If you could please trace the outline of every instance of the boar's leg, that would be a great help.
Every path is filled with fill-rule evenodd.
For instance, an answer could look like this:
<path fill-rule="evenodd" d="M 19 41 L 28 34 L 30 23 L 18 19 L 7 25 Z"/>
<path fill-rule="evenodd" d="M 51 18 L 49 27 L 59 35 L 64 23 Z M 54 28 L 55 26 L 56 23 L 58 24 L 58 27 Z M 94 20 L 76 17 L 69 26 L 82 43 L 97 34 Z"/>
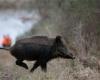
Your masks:
<path fill-rule="evenodd" d="M 38 62 L 37 60 L 34 64 L 34 65 L 30 71 L 31 72 L 33 72 L 40 64 L 39 60 Z"/>
<path fill-rule="evenodd" d="M 41 69 L 45 72 L 47 71 L 47 62 L 45 61 L 41 61 L 40 65 L 41 63 L 40 67 L 41 65 Z"/>
<path fill-rule="evenodd" d="M 24 60 L 16 60 L 16 65 L 23 67 L 26 69 L 28 69 L 28 66 L 22 61 Z"/>
<path fill-rule="evenodd" d="M 45 72 L 47 71 L 47 66 L 46 61 L 45 63 L 42 59 L 41 61 L 36 61 L 34 65 L 30 71 L 31 72 L 32 72 L 40 65 L 42 70 Z"/>

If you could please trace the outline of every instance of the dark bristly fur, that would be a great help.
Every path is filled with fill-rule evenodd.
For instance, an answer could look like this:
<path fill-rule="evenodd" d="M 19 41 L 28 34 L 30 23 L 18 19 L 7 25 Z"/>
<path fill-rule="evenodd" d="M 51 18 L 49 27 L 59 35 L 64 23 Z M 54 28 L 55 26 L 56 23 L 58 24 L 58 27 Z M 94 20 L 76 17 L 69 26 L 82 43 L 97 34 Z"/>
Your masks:
<path fill-rule="evenodd" d="M 45 36 L 34 36 L 30 38 L 25 38 L 17 41 L 15 45 L 8 49 L 4 48 L 1 49 L 3 49 L 10 50 L 11 54 L 12 55 L 17 59 L 16 61 L 16 65 L 18 65 L 27 69 L 28 69 L 28 65 L 27 67 L 26 63 L 22 62 L 25 60 L 31 61 L 35 60 L 36 61 L 34 65 L 31 70 L 32 73 L 39 65 L 41 67 L 43 71 L 46 71 L 47 67 L 47 62 L 54 58 L 60 57 L 63 58 L 70 59 L 74 59 L 74 58 L 73 54 L 67 51 L 67 49 L 63 43 L 61 36 L 56 36 L 56 38 L 49 38 Z"/>

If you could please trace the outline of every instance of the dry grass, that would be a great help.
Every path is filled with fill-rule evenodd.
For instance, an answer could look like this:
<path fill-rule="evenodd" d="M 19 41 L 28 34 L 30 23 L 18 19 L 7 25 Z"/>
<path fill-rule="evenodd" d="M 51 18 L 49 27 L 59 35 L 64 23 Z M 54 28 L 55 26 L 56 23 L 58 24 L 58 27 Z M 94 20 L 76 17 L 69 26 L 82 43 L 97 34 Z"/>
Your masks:
<path fill-rule="evenodd" d="M 81 62 L 80 61 L 79 59 L 75 59 L 74 61 L 70 60 L 62 59 L 58 59 L 52 60 L 52 61 L 48 63 L 48 69 L 47 73 L 42 72 L 39 66 L 38 70 L 37 68 L 33 73 L 30 73 L 29 71 L 22 68 L 14 64 L 16 63 L 14 63 L 15 59 L 6 51 L 0 50 L 0 80 L 100 80 L 100 74 L 97 68 L 96 68 L 91 68 L 89 64 L 87 66 L 83 66 L 85 65 Z M 33 64 L 31 63 L 33 62 L 29 62 L 25 61 L 28 65 L 30 69 L 31 68 Z M 92 65 L 95 67 L 94 64 Z M 91 64 L 93 63 L 91 62 L 90 62 Z M 88 60 L 90 60 L 89 58 Z"/>
<path fill-rule="evenodd" d="M 27 8 L 33 5 L 31 4 L 36 1 L 34 0 L 0 0 L 0 9 L 10 9 L 8 8 L 12 9 L 16 9 Z"/>

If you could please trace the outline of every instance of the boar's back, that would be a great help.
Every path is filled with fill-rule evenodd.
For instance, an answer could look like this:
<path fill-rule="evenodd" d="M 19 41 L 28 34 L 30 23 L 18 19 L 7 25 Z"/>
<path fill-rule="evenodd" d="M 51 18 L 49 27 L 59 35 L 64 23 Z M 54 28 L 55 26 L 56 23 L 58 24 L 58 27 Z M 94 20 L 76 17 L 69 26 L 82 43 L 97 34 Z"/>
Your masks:
<path fill-rule="evenodd" d="M 54 41 L 54 38 L 49 38 L 46 36 L 31 36 L 33 37 L 21 39 L 16 41 L 16 43 L 32 43 L 42 45 L 52 46 Z"/>

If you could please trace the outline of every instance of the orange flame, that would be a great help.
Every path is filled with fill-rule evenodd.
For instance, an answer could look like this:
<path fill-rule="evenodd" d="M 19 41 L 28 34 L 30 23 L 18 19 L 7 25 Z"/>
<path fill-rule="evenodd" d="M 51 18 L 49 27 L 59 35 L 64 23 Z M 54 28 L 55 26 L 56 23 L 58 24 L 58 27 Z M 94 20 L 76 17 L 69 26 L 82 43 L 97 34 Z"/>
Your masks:
<path fill-rule="evenodd" d="M 5 35 L 3 36 L 2 45 L 5 47 L 9 47 L 11 44 L 11 39 L 9 35 Z"/>

